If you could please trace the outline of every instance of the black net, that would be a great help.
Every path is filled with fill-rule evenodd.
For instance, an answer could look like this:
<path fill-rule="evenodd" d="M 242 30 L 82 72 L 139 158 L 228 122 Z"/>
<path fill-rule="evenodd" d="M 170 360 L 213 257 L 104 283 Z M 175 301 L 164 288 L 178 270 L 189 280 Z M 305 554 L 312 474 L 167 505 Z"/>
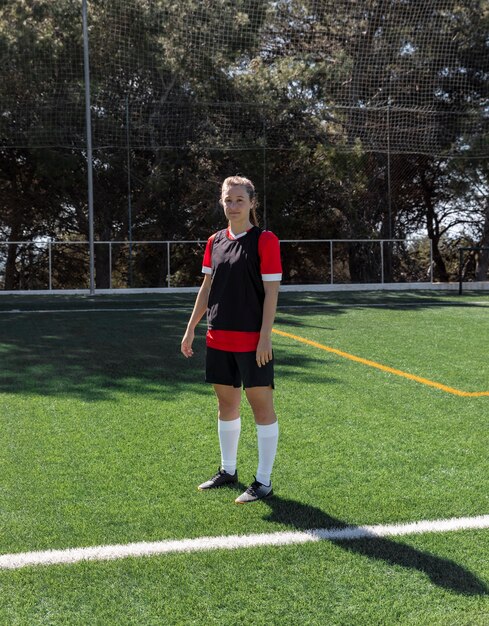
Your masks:
<path fill-rule="evenodd" d="M 477 154 L 489 156 L 488 144 L 480 139 L 488 130 L 487 74 L 489 69 L 486 41 L 487 5 L 481 1 L 462 3 L 451 0 L 334 0 L 211 0 L 89 0 L 88 11 L 92 118 L 94 147 L 179 148 L 232 150 L 288 148 L 292 141 L 317 142 L 351 151 L 360 145 L 364 151 L 437 155 Z M 83 148 L 85 144 L 85 107 L 82 14 L 82 0 L 19 0 L 1 3 L 0 69 L 0 142 L 2 146 L 58 146 Z"/>
<path fill-rule="evenodd" d="M 97 288 L 188 286 L 199 282 L 202 245 L 176 242 L 205 240 L 225 223 L 217 198 L 224 177 L 242 172 L 256 183 L 261 227 L 272 229 L 283 242 L 284 283 L 368 283 L 454 280 L 458 271 L 458 245 L 488 246 L 489 240 L 489 11 L 486 0 L 334 0 L 5 0 L 0 5 L 0 285 L 4 289 L 86 288 L 93 261 Z M 94 256 L 90 258 L 86 173 L 93 173 Z M 86 69 L 90 69 L 90 112 L 94 156 L 87 170 Z M 474 263 L 474 277 L 487 278 L 486 263 Z M 87 19 L 87 38 L 83 26 L 84 6 Z"/>

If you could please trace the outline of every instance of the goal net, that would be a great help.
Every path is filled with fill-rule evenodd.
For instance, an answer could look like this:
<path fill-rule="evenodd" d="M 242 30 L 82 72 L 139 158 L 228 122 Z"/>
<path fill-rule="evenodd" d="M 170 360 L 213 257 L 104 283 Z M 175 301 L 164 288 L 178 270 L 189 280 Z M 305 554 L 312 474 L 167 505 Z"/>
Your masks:
<path fill-rule="evenodd" d="M 489 143 L 479 139 L 488 133 L 488 58 L 486 45 L 487 5 L 481 0 L 464 3 L 453 0 L 275 0 L 88 0 L 91 107 L 94 148 L 127 146 L 152 149 L 185 148 L 212 150 L 287 149 L 291 140 L 326 144 L 347 150 L 435 155 L 489 156 Z M 0 9 L 0 108 L 0 146 L 59 147 L 81 148 L 85 146 L 84 78 L 81 0 L 20 0 L 3 2 Z"/>

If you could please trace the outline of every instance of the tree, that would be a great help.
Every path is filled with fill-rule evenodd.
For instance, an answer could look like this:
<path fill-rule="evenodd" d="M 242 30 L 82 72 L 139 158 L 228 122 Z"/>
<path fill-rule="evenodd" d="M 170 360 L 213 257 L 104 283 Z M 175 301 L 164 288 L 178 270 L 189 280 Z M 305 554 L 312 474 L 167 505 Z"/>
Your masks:
<path fill-rule="evenodd" d="M 447 277 L 442 240 L 461 224 L 473 229 L 478 242 L 485 240 L 486 145 L 475 137 L 488 137 L 482 107 L 488 96 L 487 9 L 482 0 L 469 3 L 454 0 L 338 2 L 327 0 L 212 0 L 88 0 L 94 162 L 95 234 L 97 241 L 129 239 L 129 200 L 133 239 L 168 240 L 203 238 L 223 221 L 216 202 L 220 181 L 229 174 L 246 173 L 256 181 L 268 225 L 283 238 L 400 238 L 423 229 L 432 238 L 438 278 Z M 0 9 L 0 58 L 2 62 L 0 138 L 2 144 L 0 226 L 3 237 L 88 239 L 81 3 L 77 0 L 5 2 Z M 135 285 L 166 284 L 168 269 L 164 247 L 133 246 L 131 268 L 123 246 L 112 248 L 112 264 L 121 285 L 133 278 Z M 384 246 L 384 269 L 377 254 L 362 246 L 343 246 L 350 280 L 377 280 L 382 269 L 386 280 L 397 277 L 400 270 L 393 246 Z M 286 261 L 296 280 L 324 280 L 329 254 L 319 246 L 297 247 Z M 175 244 L 171 279 L 192 282 L 199 251 L 188 255 Z M 96 244 L 96 287 L 107 287 L 111 281 L 108 247 Z M 19 269 L 39 262 L 11 248 L 8 263 L 8 285 L 19 285 Z M 66 283 L 76 264 L 56 255 L 57 280 Z M 463 168 L 452 156 L 465 155 Z M 480 275 L 484 274 L 484 260 L 481 256 Z"/>

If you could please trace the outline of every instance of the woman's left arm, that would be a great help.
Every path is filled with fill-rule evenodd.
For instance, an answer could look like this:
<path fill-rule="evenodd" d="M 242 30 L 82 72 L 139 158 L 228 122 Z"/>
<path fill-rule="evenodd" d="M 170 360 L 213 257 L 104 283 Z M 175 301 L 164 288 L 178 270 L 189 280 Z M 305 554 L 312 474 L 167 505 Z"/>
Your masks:
<path fill-rule="evenodd" d="M 262 324 L 260 332 L 260 337 L 256 352 L 256 360 L 259 368 L 273 359 L 271 335 L 276 312 L 280 281 L 263 281 L 265 293 L 263 311 Z"/>

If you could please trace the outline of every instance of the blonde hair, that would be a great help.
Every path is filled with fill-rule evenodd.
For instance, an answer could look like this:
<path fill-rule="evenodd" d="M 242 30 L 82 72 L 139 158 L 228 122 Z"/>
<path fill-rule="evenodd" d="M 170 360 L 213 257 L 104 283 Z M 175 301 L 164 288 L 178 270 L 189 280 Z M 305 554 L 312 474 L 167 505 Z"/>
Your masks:
<path fill-rule="evenodd" d="M 225 179 L 222 185 L 221 196 L 224 194 L 225 190 L 233 186 L 243 186 L 245 189 L 251 202 L 250 219 L 251 223 L 258 227 L 258 219 L 256 210 L 258 204 L 254 184 L 247 178 L 240 176 L 232 176 Z"/>

